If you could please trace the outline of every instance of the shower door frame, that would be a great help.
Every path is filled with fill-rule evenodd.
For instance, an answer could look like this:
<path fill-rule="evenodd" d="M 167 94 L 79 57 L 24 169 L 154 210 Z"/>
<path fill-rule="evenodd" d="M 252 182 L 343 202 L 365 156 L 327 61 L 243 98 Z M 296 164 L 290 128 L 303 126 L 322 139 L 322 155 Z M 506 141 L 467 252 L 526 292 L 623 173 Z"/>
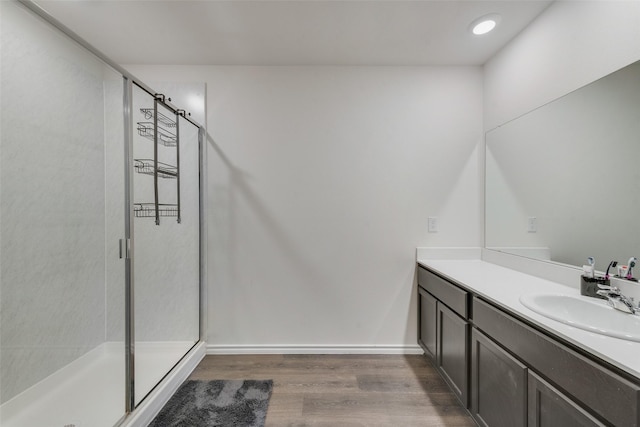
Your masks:
<path fill-rule="evenodd" d="M 86 41 L 31 0 L 15 0 L 73 40 L 123 77 L 124 148 L 125 180 L 125 220 L 124 239 L 121 239 L 121 256 L 125 263 L 125 328 L 125 414 L 115 425 L 121 425 L 135 409 L 135 346 L 134 301 L 134 244 L 133 233 L 134 229 L 133 174 L 134 170 L 133 153 L 133 137 L 132 96 L 134 83 L 152 96 L 159 94 Z M 183 118 L 198 128 L 199 180 L 199 316 L 199 328 L 198 339 L 193 346 L 167 374 L 171 371 L 204 340 L 206 323 L 206 288 L 204 284 L 206 280 L 206 229 L 204 196 L 206 189 L 206 128 L 185 114 Z M 165 101 L 166 107 L 175 112 L 180 109 Z M 166 374 L 161 382 L 166 379 Z"/>
<path fill-rule="evenodd" d="M 165 100 L 161 102 L 156 98 L 162 94 L 156 92 L 124 70 L 127 74 L 123 74 L 124 93 L 123 100 L 124 105 L 125 171 L 125 243 L 126 249 L 125 266 L 125 355 L 126 365 L 125 376 L 127 385 L 125 395 L 127 415 L 134 411 L 166 377 L 193 349 L 196 345 L 204 340 L 204 325 L 203 318 L 205 299 L 204 275 L 206 263 L 206 233 L 203 220 L 204 216 L 203 190 L 205 182 L 203 170 L 206 164 L 204 158 L 205 152 L 204 148 L 205 128 L 185 114 L 180 114 L 181 110 Z M 198 168 L 199 234 L 199 293 L 198 315 L 199 323 L 198 340 L 193 345 L 174 365 L 136 406 L 135 390 L 135 305 L 134 256 L 135 252 L 134 235 L 135 228 L 134 221 L 134 180 L 133 137 L 135 128 L 133 117 L 133 89 L 134 85 L 155 99 L 154 101 L 161 104 L 178 116 L 183 118 L 198 128 Z"/>

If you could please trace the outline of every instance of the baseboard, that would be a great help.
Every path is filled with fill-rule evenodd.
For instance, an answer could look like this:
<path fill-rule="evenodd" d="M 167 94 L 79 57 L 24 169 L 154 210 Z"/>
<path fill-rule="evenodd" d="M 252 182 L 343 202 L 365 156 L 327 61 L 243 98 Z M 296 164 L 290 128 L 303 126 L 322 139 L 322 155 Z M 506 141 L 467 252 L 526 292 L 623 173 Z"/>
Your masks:
<path fill-rule="evenodd" d="M 204 342 L 200 342 L 190 351 L 162 382 L 159 386 L 154 389 L 151 393 L 124 421 L 120 427 L 146 427 L 153 420 L 177 389 L 187 378 L 204 357 L 206 352 L 206 346 Z"/>
<path fill-rule="evenodd" d="M 334 345 L 330 346 L 302 345 L 221 345 L 209 344 L 206 349 L 207 355 L 228 355 L 251 354 L 422 354 L 423 350 L 417 345 L 381 345 L 377 346 L 365 345 Z"/>

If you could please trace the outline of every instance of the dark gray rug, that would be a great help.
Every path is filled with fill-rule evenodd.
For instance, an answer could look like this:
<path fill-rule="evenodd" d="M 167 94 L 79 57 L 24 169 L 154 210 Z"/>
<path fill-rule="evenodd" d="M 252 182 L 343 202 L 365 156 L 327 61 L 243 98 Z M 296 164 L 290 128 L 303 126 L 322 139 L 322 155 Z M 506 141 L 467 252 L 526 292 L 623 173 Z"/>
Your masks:
<path fill-rule="evenodd" d="M 191 380 L 184 382 L 148 427 L 212 427 L 216 426 L 231 427 L 263 427 L 273 386 L 273 380 L 258 381 L 254 380 L 226 380 L 204 381 Z"/>

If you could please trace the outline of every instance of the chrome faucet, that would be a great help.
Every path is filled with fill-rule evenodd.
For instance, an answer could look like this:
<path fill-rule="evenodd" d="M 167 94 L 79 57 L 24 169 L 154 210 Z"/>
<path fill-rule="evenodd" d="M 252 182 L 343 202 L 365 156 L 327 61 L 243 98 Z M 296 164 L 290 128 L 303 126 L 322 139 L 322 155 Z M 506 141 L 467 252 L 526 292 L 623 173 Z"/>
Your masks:
<path fill-rule="evenodd" d="M 598 284 L 598 289 L 597 294 L 600 295 L 605 296 L 610 306 L 618 310 L 631 314 L 640 315 L 640 306 L 634 306 L 633 298 L 630 298 L 623 295 L 618 287 Z"/>

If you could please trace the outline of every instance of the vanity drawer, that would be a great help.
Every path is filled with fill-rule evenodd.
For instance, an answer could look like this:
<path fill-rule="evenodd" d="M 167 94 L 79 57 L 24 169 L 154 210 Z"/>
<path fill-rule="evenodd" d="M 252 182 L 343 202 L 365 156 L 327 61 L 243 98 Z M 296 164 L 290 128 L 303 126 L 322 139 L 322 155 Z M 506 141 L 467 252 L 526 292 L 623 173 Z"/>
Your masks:
<path fill-rule="evenodd" d="M 640 386 L 635 384 L 599 365 L 562 344 L 555 341 L 538 331 L 474 296 L 473 303 L 473 321 L 475 326 L 498 342 L 526 364 L 556 385 L 566 393 L 581 402 L 583 406 L 590 409 L 615 426 L 633 426 L 640 427 Z"/>
<path fill-rule="evenodd" d="M 418 284 L 446 305 L 464 319 L 468 319 L 469 309 L 469 301 L 468 292 L 449 282 L 421 267 L 418 267 Z"/>

